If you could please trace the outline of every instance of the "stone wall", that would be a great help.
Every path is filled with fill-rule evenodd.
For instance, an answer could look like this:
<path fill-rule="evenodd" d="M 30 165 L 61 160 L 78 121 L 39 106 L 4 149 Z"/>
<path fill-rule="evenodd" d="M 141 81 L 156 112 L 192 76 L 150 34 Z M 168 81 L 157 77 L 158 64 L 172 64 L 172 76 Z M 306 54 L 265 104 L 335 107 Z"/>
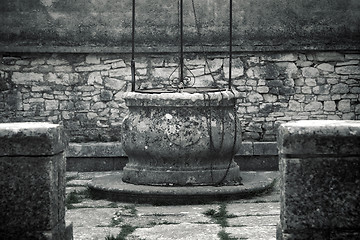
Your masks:
<path fill-rule="evenodd" d="M 120 130 L 121 123 L 127 112 L 123 97 L 125 92 L 130 91 L 131 83 L 130 54 L 106 54 L 64 53 L 60 54 L 42 53 L 3 53 L 1 57 L 0 72 L 0 122 L 27 121 L 47 121 L 55 123 L 63 123 L 72 142 L 109 141 L 119 141 L 121 137 Z M 238 116 L 243 124 L 243 139 L 247 141 L 275 141 L 277 128 L 282 123 L 292 120 L 315 119 L 360 119 L 360 52 L 336 52 L 305 51 L 301 52 L 234 52 L 232 76 L 234 86 L 242 93 L 238 106 Z M 161 87 L 168 82 L 167 78 L 176 70 L 177 64 L 176 56 L 172 54 L 147 54 L 137 54 L 136 61 L 137 87 Z M 215 83 L 219 86 L 226 86 L 229 67 L 227 54 L 209 53 L 206 60 L 202 54 L 186 54 L 185 64 L 192 72 L 196 78 L 195 86 L 211 86 Z"/>

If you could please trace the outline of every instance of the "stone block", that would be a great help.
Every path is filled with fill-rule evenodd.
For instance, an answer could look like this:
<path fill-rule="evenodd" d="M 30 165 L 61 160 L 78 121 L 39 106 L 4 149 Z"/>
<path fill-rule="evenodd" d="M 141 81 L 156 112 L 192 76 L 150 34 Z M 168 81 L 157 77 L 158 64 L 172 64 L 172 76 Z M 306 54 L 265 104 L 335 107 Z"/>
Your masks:
<path fill-rule="evenodd" d="M 0 156 L 39 156 L 54 155 L 63 151 L 68 142 L 63 132 L 63 128 L 57 124 L 34 122 L 24 122 L 22 123 L 0 123 Z"/>
<path fill-rule="evenodd" d="M 328 62 L 333 61 L 344 61 L 345 58 L 343 54 L 336 52 L 317 52 L 315 55 L 315 59 L 318 61 Z"/>
<path fill-rule="evenodd" d="M 278 134 L 278 143 L 280 159 L 281 189 L 281 222 L 278 230 L 277 239 L 355 239 L 359 236 L 360 218 L 360 211 L 358 199 L 360 198 L 360 121 L 313 120 L 309 121 L 290 122 L 280 126 Z"/>
<path fill-rule="evenodd" d="M 335 72 L 339 74 L 350 75 L 355 74 L 353 75 L 357 75 L 360 74 L 360 66 L 343 66 L 341 67 L 337 67 L 335 68 Z"/>
<path fill-rule="evenodd" d="M 111 69 L 111 65 L 105 65 L 100 64 L 96 65 L 84 66 L 79 66 L 75 68 L 75 71 L 78 72 L 88 72 L 101 71 L 105 71 Z"/>
<path fill-rule="evenodd" d="M 72 66 L 64 65 L 66 66 L 56 66 L 53 68 L 55 72 L 71 72 L 73 71 Z"/>
<path fill-rule="evenodd" d="M 58 110 L 59 108 L 59 101 L 57 100 L 45 100 L 45 110 Z"/>
<path fill-rule="evenodd" d="M 306 78 L 305 81 L 305 85 L 308 86 L 316 86 L 317 84 L 315 79 L 311 78 Z"/>
<path fill-rule="evenodd" d="M 243 155 L 252 156 L 253 154 L 253 142 L 242 142 L 242 143 L 238 152 L 237 151 L 237 155 Z"/>
<path fill-rule="evenodd" d="M 68 157 L 125 157 L 126 155 L 123 149 L 122 148 L 122 144 L 119 142 L 111 142 L 105 143 L 97 142 L 95 143 L 71 143 L 69 146 L 67 154 Z"/>
<path fill-rule="evenodd" d="M 105 102 L 110 101 L 112 100 L 113 96 L 113 95 L 112 91 L 106 90 L 102 90 L 100 94 L 100 100 Z"/>
<path fill-rule="evenodd" d="M 360 54 L 354 53 L 348 53 L 350 54 L 345 54 L 345 59 L 360 59 Z"/>
<path fill-rule="evenodd" d="M 47 239 L 58 240 L 65 239 L 65 174 L 66 166 L 65 149 L 67 145 L 66 139 L 60 126 L 55 124 L 43 123 L 5 123 L 0 125 L 0 187 L 2 191 L 0 199 L 0 235 L 5 239 Z"/>
<path fill-rule="evenodd" d="M 315 102 L 311 102 L 305 105 L 304 110 L 307 111 L 317 111 L 321 109 L 322 109 L 322 103 L 320 102 L 313 101 Z"/>
<path fill-rule="evenodd" d="M 85 61 L 86 63 L 91 64 L 100 64 L 100 57 L 96 55 L 90 54 L 86 56 Z"/>
<path fill-rule="evenodd" d="M 335 111 L 336 109 L 336 105 L 335 101 L 324 101 L 324 110 L 327 111 Z"/>
<path fill-rule="evenodd" d="M 129 68 L 121 68 L 117 69 L 113 69 L 109 71 L 109 76 L 112 77 L 119 77 L 130 76 L 131 74 L 131 69 Z"/>
<path fill-rule="evenodd" d="M 105 78 L 104 83 L 105 87 L 113 90 L 120 90 L 124 87 L 126 83 L 125 81 L 114 78 Z"/>
<path fill-rule="evenodd" d="M 294 111 L 296 112 L 301 111 L 301 103 L 297 101 L 293 100 L 290 100 L 289 103 L 289 110 Z"/>
<path fill-rule="evenodd" d="M 312 63 L 314 62 L 310 61 L 298 60 L 300 61 L 296 61 L 296 65 L 299 67 L 310 67 L 310 66 L 314 64 Z"/>
<path fill-rule="evenodd" d="M 348 99 L 344 99 L 342 101 L 341 99 L 338 103 L 337 108 L 339 111 L 346 113 L 344 112 L 350 112 L 351 108 L 351 101 Z"/>
<path fill-rule="evenodd" d="M 103 82 L 102 77 L 100 73 L 101 72 L 93 72 L 89 74 L 88 79 L 88 85 L 94 85 L 94 83 L 99 84 L 101 85 Z"/>
<path fill-rule="evenodd" d="M 338 62 L 337 61 L 336 66 L 341 66 L 354 65 L 358 65 L 360 61 L 358 60 L 348 60 L 350 61 L 342 62 Z"/>
<path fill-rule="evenodd" d="M 43 74 L 37 73 L 29 73 L 13 72 L 12 77 L 12 82 L 16 84 L 29 84 L 32 82 L 42 82 L 43 80 Z"/>
<path fill-rule="evenodd" d="M 253 103 L 262 102 L 264 98 L 263 97 L 262 95 L 256 92 L 251 92 L 248 97 L 248 101 Z"/>
<path fill-rule="evenodd" d="M 92 103 L 89 101 L 78 101 L 76 102 L 75 103 L 75 109 L 80 110 L 86 110 L 90 109 L 90 105 Z"/>
<path fill-rule="evenodd" d="M 323 71 L 329 72 L 333 72 L 334 70 L 334 66 L 328 63 L 324 63 L 320 64 L 316 67 L 319 69 Z"/>
<path fill-rule="evenodd" d="M 302 73 L 303 77 L 310 78 L 318 77 L 319 75 L 319 70 L 313 67 L 305 67 L 301 69 L 302 71 Z"/>
<path fill-rule="evenodd" d="M 232 77 L 235 78 L 239 77 L 244 75 L 244 65 L 240 58 L 236 58 L 232 60 Z M 229 61 L 224 60 L 223 69 L 225 78 L 228 78 L 229 74 Z"/>
<path fill-rule="evenodd" d="M 277 155 L 277 146 L 276 142 L 254 142 L 253 145 L 254 155 Z"/>
<path fill-rule="evenodd" d="M 313 91 L 314 94 L 329 94 L 330 92 L 330 86 L 326 84 L 327 85 L 323 84 L 325 85 L 321 85 L 313 87 L 312 91 Z"/>
<path fill-rule="evenodd" d="M 345 94 L 349 92 L 350 90 L 349 91 L 349 86 L 347 84 L 343 83 L 340 83 L 333 85 L 331 89 L 331 93 L 334 94 Z"/>
<path fill-rule="evenodd" d="M 24 156 L 14 157 L 0 157 L 0 169 L 1 173 L 0 182 L 2 191 L 1 212 L 1 219 L 6 221 L 1 226 L 2 230 L 6 229 L 17 228 L 24 230 L 24 228 L 38 230 L 48 230 L 57 222 L 59 217 L 57 207 L 58 201 L 53 201 L 58 192 L 55 185 L 57 180 L 52 178 L 52 172 L 48 170 L 52 169 L 52 157 L 28 157 Z M 60 161 L 60 157 L 65 157 L 60 155 L 55 161 Z"/>
<path fill-rule="evenodd" d="M 261 87 L 257 87 L 256 90 L 260 93 L 268 93 L 269 91 L 269 87 L 265 86 L 259 86 Z"/>
<path fill-rule="evenodd" d="M 298 55 L 293 53 L 277 53 L 279 54 L 274 54 L 265 56 L 261 58 L 262 60 L 278 62 L 286 62 L 297 61 L 298 59 Z"/>

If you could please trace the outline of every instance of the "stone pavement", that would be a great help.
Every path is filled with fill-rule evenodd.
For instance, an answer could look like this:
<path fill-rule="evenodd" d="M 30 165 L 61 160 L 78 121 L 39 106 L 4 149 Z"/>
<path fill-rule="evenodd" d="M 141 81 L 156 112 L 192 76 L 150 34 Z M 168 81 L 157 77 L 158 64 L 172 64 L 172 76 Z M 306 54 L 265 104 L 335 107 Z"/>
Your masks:
<path fill-rule="evenodd" d="M 192 239 L 199 240 L 204 239 L 208 240 L 215 239 L 245 239 L 268 240 L 276 238 L 276 226 L 279 221 L 280 208 L 279 199 L 279 188 L 277 183 L 272 191 L 252 198 L 226 202 L 226 203 L 215 202 L 210 204 L 196 205 L 156 206 L 148 204 L 137 204 L 114 202 L 100 199 L 96 200 L 92 199 L 86 187 L 93 177 L 104 176 L 112 172 L 67 172 L 67 201 L 66 222 L 73 222 L 74 240 L 80 240 L 113 239 L 109 236 L 116 236 L 120 233 L 127 237 L 117 239 L 136 239 L 140 240 L 170 239 L 179 240 Z M 130 233 L 125 231 L 130 229 Z"/>

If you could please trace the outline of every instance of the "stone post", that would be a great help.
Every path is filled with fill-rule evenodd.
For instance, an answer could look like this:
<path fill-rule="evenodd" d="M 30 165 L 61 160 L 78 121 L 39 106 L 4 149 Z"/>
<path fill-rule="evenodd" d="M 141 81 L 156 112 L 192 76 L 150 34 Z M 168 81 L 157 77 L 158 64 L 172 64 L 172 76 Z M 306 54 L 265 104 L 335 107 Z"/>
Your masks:
<path fill-rule="evenodd" d="M 65 166 L 66 162 L 65 155 L 65 149 L 67 145 L 67 140 L 60 125 L 47 123 L 23 122 L 25 123 L 0 123 L 0 187 L 1 191 L 0 204 L 0 236 L 4 239 L 35 239 L 58 240 L 69 239 L 69 236 L 65 236 Z"/>
<path fill-rule="evenodd" d="M 292 122 L 281 125 L 278 134 L 278 144 L 280 159 L 281 189 L 281 207 L 280 222 L 277 232 L 277 240 L 304 239 L 315 239 L 319 240 L 332 239 L 360 239 L 360 139 L 360 121 L 333 121 L 316 120 L 312 121 L 304 121 Z"/>

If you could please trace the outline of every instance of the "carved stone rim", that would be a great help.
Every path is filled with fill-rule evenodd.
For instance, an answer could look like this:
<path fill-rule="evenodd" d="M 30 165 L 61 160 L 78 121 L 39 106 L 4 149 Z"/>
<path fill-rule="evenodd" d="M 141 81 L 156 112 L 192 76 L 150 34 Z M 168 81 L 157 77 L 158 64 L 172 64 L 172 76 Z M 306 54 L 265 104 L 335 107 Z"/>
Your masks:
<path fill-rule="evenodd" d="M 124 98 L 128 107 L 137 106 L 189 106 L 187 107 L 196 106 L 230 106 L 234 105 L 236 100 L 240 97 L 240 93 L 235 90 L 225 90 L 221 91 L 214 92 L 194 93 L 180 92 L 170 93 L 162 93 L 156 94 L 133 92 L 129 92 L 125 94 Z"/>

